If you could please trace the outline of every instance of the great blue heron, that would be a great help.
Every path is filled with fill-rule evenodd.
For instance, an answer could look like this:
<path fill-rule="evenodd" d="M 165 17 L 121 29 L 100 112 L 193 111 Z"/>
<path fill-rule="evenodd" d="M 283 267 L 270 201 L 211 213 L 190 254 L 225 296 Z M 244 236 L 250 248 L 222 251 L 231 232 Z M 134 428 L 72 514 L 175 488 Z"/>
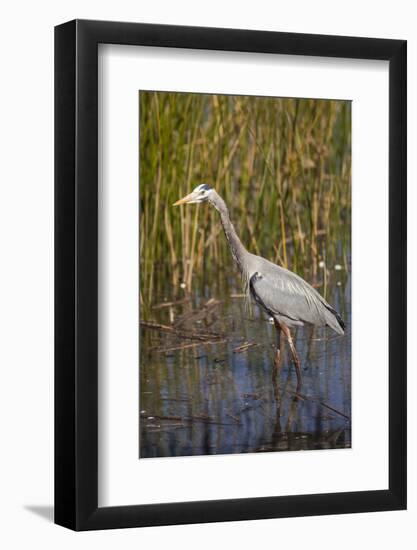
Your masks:
<path fill-rule="evenodd" d="M 281 330 L 285 336 L 290 348 L 297 375 L 297 392 L 301 386 L 301 369 L 300 362 L 289 327 L 301 326 L 307 323 L 317 326 L 329 326 L 338 334 L 343 335 L 345 326 L 341 317 L 312 286 L 296 274 L 261 257 L 248 252 L 240 240 L 230 219 L 228 209 L 224 201 L 216 191 L 207 184 L 200 184 L 191 193 L 174 203 L 174 205 L 208 202 L 214 206 L 220 215 L 222 225 L 233 257 L 241 272 L 246 292 L 251 294 L 257 303 L 273 318 L 278 337 L 278 343 L 276 359 L 276 365 L 280 363 L 280 342 Z"/>

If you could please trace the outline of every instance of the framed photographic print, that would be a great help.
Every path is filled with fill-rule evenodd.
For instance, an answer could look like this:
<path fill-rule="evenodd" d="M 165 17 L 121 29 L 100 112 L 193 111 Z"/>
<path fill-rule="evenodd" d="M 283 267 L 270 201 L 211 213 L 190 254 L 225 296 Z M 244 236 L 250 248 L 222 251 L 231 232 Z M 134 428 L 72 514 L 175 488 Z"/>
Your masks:
<path fill-rule="evenodd" d="M 392 510 L 406 508 L 406 41 L 77 20 L 55 27 L 55 179 L 56 201 L 55 522 L 75 530 L 82 530 Z"/>

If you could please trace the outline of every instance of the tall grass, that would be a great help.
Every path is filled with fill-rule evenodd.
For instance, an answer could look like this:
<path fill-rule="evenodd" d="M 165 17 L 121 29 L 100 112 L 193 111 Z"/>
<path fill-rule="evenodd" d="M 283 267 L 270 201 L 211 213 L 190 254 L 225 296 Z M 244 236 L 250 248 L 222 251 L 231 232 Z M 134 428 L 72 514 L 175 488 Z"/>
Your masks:
<path fill-rule="evenodd" d="M 228 205 L 232 220 L 243 242 L 249 250 L 308 277 L 313 283 L 319 275 L 319 261 L 324 260 L 329 264 L 337 262 L 347 267 L 350 238 L 350 223 L 351 103 L 346 101 L 229 96 L 163 92 L 140 92 L 140 303 L 150 305 L 168 280 L 175 291 L 181 283 L 190 291 L 204 269 L 231 264 L 226 241 L 222 236 L 217 212 L 206 204 L 172 209 L 172 204 L 200 183 L 207 183 L 216 188 Z"/>

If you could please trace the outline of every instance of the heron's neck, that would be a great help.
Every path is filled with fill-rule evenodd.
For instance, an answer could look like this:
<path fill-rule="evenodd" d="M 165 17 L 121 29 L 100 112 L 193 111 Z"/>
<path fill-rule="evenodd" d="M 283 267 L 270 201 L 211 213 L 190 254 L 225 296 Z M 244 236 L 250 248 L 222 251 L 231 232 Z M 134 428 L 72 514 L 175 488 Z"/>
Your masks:
<path fill-rule="evenodd" d="M 219 212 L 224 232 L 226 237 L 233 257 L 242 272 L 244 271 L 245 261 L 244 262 L 245 256 L 249 254 L 240 240 L 230 219 L 229 212 L 224 200 L 216 193 L 211 202 Z"/>

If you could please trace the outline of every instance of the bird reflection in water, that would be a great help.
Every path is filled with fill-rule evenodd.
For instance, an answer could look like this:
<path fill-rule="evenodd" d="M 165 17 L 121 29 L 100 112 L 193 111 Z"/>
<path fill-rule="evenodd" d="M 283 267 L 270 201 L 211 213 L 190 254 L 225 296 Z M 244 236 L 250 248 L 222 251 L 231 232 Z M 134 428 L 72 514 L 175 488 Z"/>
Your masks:
<path fill-rule="evenodd" d="M 216 288 L 216 295 L 222 298 L 210 323 L 209 330 L 227 333 L 227 341 L 208 344 L 179 341 L 175 336 L 143 327 L 141 331 L 140 424 L 140 457 L 155 457 L 346 448 L 351 445 L 350 402 L 350 284 L 348 280 L 345 288 L 336 286 L 330 290 L 335 304 L 345 302 L 342 309 L 348 322 L 345 337 L 328 337 L 324 329 L 299 329 L 294 337 L 303 367 L 302 389 L 297 392 L 297 379 L 289 360 L 287 348 L 282 348 L 282 361 L 277 365 L 274 338 L 275 330 L 269 322 L 260 322 L 261 311 L 255 306 L 252 319 L 247 317 L 243 300 L 232 298 L 238 288 L 239 281 L 231 278 L 225 286 Z M 202 301 L 210 299 L 197 297 L 187 312 L 200 310 Z M 168 311 L 158 310 L 158 321 L 167 323 Z M 187 308 L 182 304 L 174 307 L 181 311 Z M 255 343 L 246 348 L 244 342 Z M 220 273 L 219 280 L 224 284 L 224 279 Z"/>
<path fill-rule="evenodd" d="M 331 301 L 345 315 L 346 325 L 337 311 L 311 286 L 299 276 L 247 251 L 240 241 L 231 223 L 225 203 L 213 189 L 206 185 L 200 185 L 189 195 L 175 204 L 210 202 L 217 208 L 233 256 L 242 274 L 245 291 L 255 299 L 255 319 L 246 319 L 244 307 L 224 299 L 218 321 L 227 337 L 222 341 L 214 331 L 217 323 L 205 328 L 206 343 L 180 345 L 168 336 L 156 342 L 146 329 L 154 329 L 171 334 L 191 334 L 162 324 L 142 323 L 140 385 L 141 423 L 140 457 L 154 457 L 350 447 L 350 277 L 341 285 L 328 290 Z M 277 339 L 274 358 L 271 362 L 271 324 L 266 331 L 261 310 L 271 316 Z M 294 390 L 290 380 L 291 370 L 285 354 L 289 351 L 295 368 L 296 386 Z M 297 349 L 289 327 L 296 331 L 298 326 L 303 337 L 297 339 Z M 329 338 L 326 326 L 338 334 Z M 201 307 L 201 297 L 194 297 L 195 305 Z M 241 337 L 251 344 L 238 346 Z M 160 361 L 155 360 L 154 350 L 159 353 Z M 284 339 L 290 350 L 283 348 Z M 244 347 L 245 353 L 235 353 Z"/>

